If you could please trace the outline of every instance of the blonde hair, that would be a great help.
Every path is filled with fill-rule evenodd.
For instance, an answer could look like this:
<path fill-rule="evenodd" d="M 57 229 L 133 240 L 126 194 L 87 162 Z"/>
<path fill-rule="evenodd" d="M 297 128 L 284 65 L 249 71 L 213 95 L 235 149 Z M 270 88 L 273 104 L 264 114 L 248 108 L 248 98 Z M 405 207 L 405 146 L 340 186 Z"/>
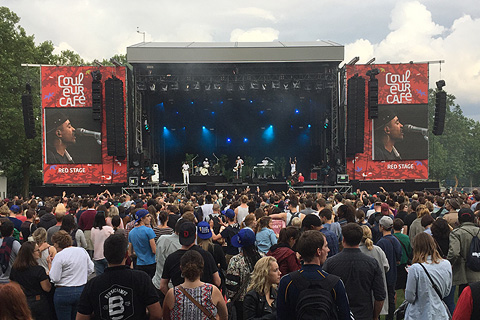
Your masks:
<path fill-rule="evenodd" d="M 119 211 L 117 207 L 113 205 L 111 205 L 108 210 L 108 217 L 112 217 L 116 215 L 119 215 Z"/>
<path fill-rule="evenodd" d="M 431 236 L 423 231 L 415 236 L 413 243 L 413 256 L 412 263 L 422 263 L 427 261 L 427 257 L 431 255 L 432 263 L 438 264 L 442 259 L 439 253 L 438 253 L 436 244 L 432 236 Z"/>
<path fill-rule="evenodd" d="M 373 249 L 373 245 L 371 229 L 368 226 L 364 225 L 362 227 L 363 232 L 362 243 L 363 241 L 365 245 L 368 250 L 370 251 Z"/>
<path fill-rule="evenodd" d="M 213 245 L 212 239 L 210 238 L 206 239 L 202 239 L 198 237 L 197 238 L 197 243 L 200 247 L 206 251 L 208 251 L 210 246 L 211 248 Z"/>
<path fill-rule="evenodd" d="M 58 213 L 63 214 L 61 213 L 65 214 L 66 213 L 66 209 L 63 203 L 59 203 L 56 207 L 55 210 L 55 214 L 60 214 Z"/>
<path fill-rule="evenodd" d="M 276 284 L 272 284 L 268 283 L 268 275 L 270 271 L 271 264 L 278 261 L 274 257 L 270 256 L 266 256 L 258 260 L 255 266 L 251 276 L 250 283 L 248 287 L 247 292 L 253 290 L 261 294 L 265 294 L 271 285 L 276 288 Z"/>
<path fill-rule="evenodd" d="M 420 205 L 416 208 L 417 218 L 420 218 L 428 214 L 430 214 L 430 212 L 425 205 Z"/>
<path fill-rule="evenodd" d="M 36 245 L 41 245 L 41 244 L 46 242 L 47 240 L 47 232 L 45 228 L 41 227 L 39 227 L 34 231 L 32 235 L 34 239 L 34 241 L 38 244 Z"/>
<path fill-rule="evenodd" d="M 298 217 L 294 217 L 291 222 L 291 226 L 300 228 L 302 224 L 302 222 L 300 218 Z"/>

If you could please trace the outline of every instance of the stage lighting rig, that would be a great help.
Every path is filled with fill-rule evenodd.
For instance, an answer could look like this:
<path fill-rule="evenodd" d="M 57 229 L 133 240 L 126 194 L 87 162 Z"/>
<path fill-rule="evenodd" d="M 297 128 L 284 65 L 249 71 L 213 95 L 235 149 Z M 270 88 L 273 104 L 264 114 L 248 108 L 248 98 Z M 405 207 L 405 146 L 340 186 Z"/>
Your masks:
<path fill-rule="evenodd" d="M 112 59 L 111 57 L 110 62 L 116 66 L 117 67 L 123 66 L 118 62 L 118 61 L 113 58 Z"/>
<path fill-rule="evenodd" d="M 367 65 L 371 65 L 374 61 L 375 63 L 376 58 L 375 57 L 371 59 L 365 63 Z"/>
<path fill-rule="evenodd" d="M 94 64 L 100 67 L 104 67 L 103 66 L 96 58 L 93 62 Z"/>
<path fill-rule="evenodd" d="M 354 65 L 359 61 L 359 57 L 357 56 L 353 58 L 350 60 L 351 61 L 346 64 L 348 65 Z"/>
<path fill-rule="evenodd" d="M 436 82 L 437 89 L 440 91 L 442 90 L 445 85 L 446 85 L 445 80 L 440 80 Z"/>

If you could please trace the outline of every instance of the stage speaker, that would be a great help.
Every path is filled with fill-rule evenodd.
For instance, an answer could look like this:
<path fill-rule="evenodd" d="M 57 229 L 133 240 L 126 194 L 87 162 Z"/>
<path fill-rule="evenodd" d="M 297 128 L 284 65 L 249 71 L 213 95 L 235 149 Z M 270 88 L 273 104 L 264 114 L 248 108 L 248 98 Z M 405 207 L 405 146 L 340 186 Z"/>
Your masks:
<path fill-rule="evenodd" d="M 364 153 L 364 145 L 365 99 L 365 79 L 357 74 L 348 80 L 347 105 L 347 148 L 346 152 L 348 157 L 354 157 L 356 153 Z"/>
<path fill-rule="evenodd" d="M 29 93 L 27 93 L 22 95 L 22 104 L 24 121 L 24 125 L 26 137 L 28 139 L 34 139 L 36 135 L 35 124 L 33 112 L 33 108 L 32 95 Z"/>
<path fill-rule="evenodd" d="M 374 78 L 371 78 L 368 83 L 368 113 L 369 119 L 377 119 L 378 117 L 378 79 Z"/>
<path fill-rule="evenodd" d="M 105 81 L 105 100 L 106 122 L 107 150 L 107 154 L 110 156 L 116 156 L 120 161 L 126 158 L 125 135 L 125 117 L 123 81 L 113 76 Z"/>
<path fill-rule="evenodd" d="M 433 134 L 436 135 L 442 135 L 444 130 L 445 119 L 446 113 L 446 92 L 444 90 L 436 92 L 435 107 L 435 114 L 434 119 Z"/>
<path fill-rule="evenodd" d="M 137 187 L 139 184 L 139 177 L 135 176 L 130 176 L 128 181 L 128 185 L 131 187 Z"/>
<path fill-rule="evenodd" d="M 348 174 L 337 174 L 337 184 L 344 184 L 349 182 L 349 178 Z"/>
<path fill-rule="evenodd" d="M 93 80 L 92 83 L 92 116 L 93 120 L 97 120 L 101 121 L 102 119 L 102 91 L 103 87 L 102 86 L 102 82 L 99 80 Z"/>

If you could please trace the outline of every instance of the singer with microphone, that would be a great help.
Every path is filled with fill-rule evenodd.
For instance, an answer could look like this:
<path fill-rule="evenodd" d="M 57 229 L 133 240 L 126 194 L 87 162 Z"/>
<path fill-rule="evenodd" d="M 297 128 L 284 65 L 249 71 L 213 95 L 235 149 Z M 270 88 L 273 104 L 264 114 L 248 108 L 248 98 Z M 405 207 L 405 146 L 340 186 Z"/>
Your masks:
<path fill-rule="evenodd" d="M 60 112 L 56 112 L 47 118 L 46 142 L 47 147 L 46 154 L 48 164 L 71 164 L 75 163 L 72 157 L 67 150 L 68 147 L 76 143 L 75 129 L 66 115 Z"/>
<path fill-rule="evenodd" d="M 375 120 L 374 127 L 374 160 L 385 160 L 389 161 L 396 160 L 402 160 L 401 156 L 395 147 L 396 143 L 404 139 L 404 126 L 399 120 L 397 114 L 393 108 L 386 108 L 384 112 Z"/>

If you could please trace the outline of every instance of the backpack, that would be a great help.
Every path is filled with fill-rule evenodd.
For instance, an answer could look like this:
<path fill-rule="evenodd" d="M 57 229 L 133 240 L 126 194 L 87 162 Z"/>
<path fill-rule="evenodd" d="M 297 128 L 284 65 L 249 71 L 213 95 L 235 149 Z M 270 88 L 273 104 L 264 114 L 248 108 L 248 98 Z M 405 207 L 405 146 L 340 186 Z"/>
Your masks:
<path fill-rule="evenodd" d="M 301 212 L 296 211 L 298 212 L 296 212 L 292 214 L 291 213 L 291 217 L 287 225 L 288 226 L 290 226 L 292 222 L 293 218 L 298 217 L 299 217 L 300 213 Z"/>
<path fill-rule="evenodd" d="M 469 233 L 473 236 L 472 240 L 471 241 L 469 250 L 468 254 L 466 258 L 466 266 L 471 270 L 476 272 L 480 271 L 480 238 L 479 240 L 478 235 L 480 232 L 480 228 L 476 235 L 474 235 L 467 231 Z"/>
<path fill-rule="evenodd" d="M 211 214 L 209 214 L 209 219 L 213 221 L 213 230 L 215 234 L 218 234 L 220 231 L 221 226 L 220 222 L 220 218 L 219 216 L 215 216 Z"/>
<path fill-rule="evenodd" d="M 296 319 L 301 320 L 315 319 L 322 320 L 333 320 L 338 318 L 336 305 L 331 292 L 340 279 L 340 277 L 330 274 L 324 278 L 316 280 L 308 280 L 303 277 L 299 271 L 296 271 L 291 274 L 292 281 L 299 290 L 297 301 L 295 308 Z"/>

